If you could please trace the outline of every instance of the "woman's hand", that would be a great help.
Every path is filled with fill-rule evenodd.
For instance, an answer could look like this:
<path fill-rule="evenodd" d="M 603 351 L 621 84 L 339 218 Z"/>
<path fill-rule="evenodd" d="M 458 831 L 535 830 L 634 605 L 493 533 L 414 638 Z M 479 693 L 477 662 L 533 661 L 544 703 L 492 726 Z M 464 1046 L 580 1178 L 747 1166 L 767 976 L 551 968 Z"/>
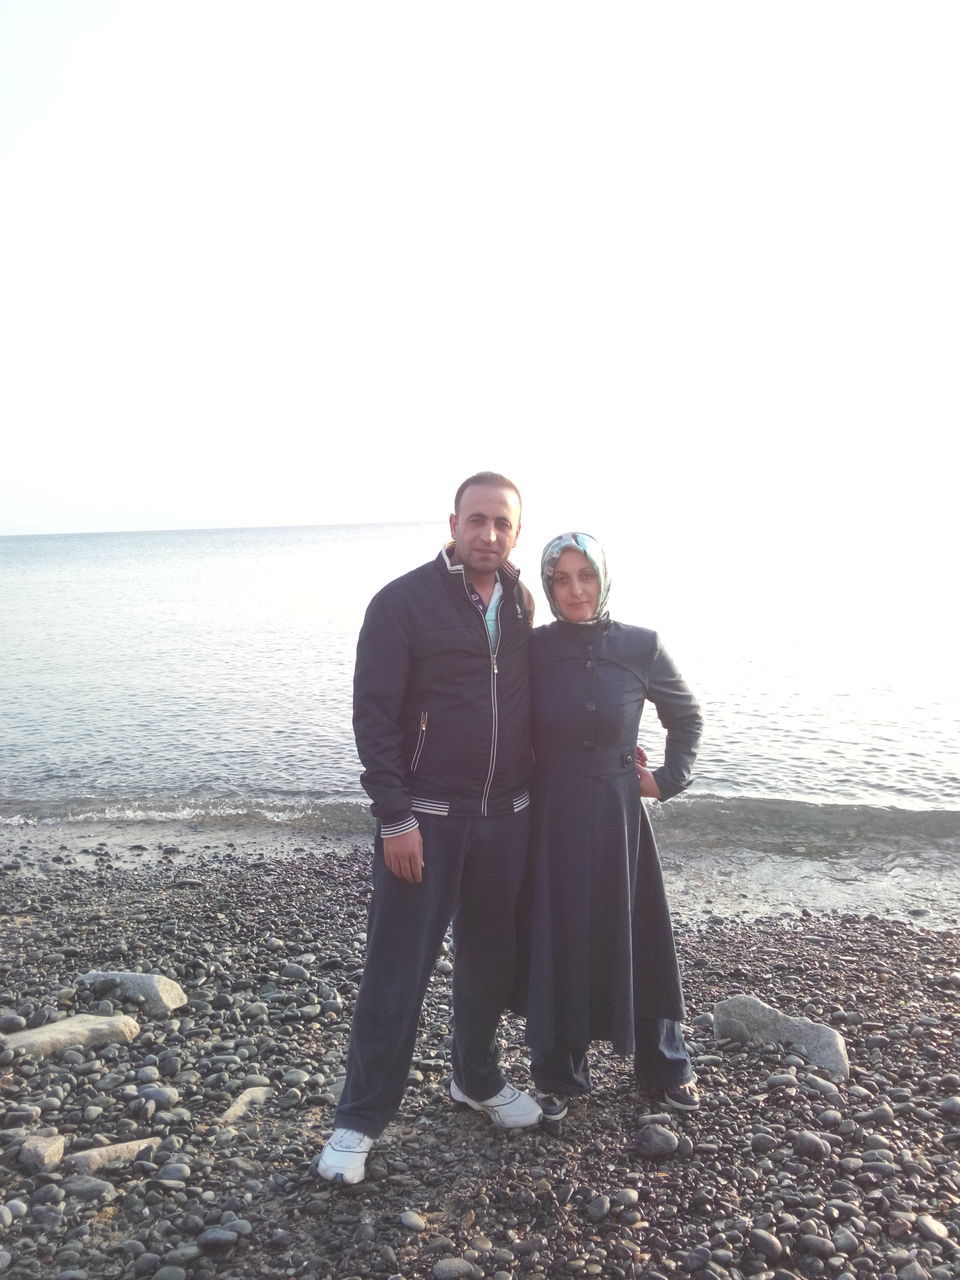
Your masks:
<path fill-rule="evenodd" d="M 646 767 L 648 763 L 648 759 L 647 754 L 643 748 L 638 744 L 636 748 L 636 759 L 638 778 L 640 777 L 641 769 Z"/>
<path fill-rule="evenodd" d="M 639 765 L 637 770 L 640 787 L 641 796 L 651 798 L 660 799 L 660 790 L 656 780 L 652 772 L 648 769 Z"/>

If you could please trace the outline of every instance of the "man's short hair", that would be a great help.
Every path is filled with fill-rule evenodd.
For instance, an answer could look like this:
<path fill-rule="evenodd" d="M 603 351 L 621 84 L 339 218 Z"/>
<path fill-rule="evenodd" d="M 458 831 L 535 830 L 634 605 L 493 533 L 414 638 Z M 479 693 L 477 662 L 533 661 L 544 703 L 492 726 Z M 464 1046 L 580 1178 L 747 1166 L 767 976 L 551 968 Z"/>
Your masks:
<path fill-rule="evenodd" d="M 462 482 L 456 492 L 454 506 L 454 514 L 458 516 L 460 502 L 463 494 L 467 488 L 474 485 L 507 489 L 512 491 L 517 495 L 518 504 L 522 509 L 522 499 L 518 487 L 504 475 L 488 471 L 474 474 Z"/>

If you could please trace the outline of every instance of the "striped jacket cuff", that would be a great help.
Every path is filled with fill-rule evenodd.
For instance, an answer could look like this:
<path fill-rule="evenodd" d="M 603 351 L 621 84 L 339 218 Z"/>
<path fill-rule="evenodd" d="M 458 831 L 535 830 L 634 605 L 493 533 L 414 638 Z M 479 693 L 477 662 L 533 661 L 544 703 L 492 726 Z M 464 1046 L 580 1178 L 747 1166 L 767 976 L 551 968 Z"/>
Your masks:
<path fill-rule="evenodd" d="M 416 818 L 412 813 L 389 822 L 381 821 L 381 836 L 387 838 L 403 834 L 420 828 Z"/>

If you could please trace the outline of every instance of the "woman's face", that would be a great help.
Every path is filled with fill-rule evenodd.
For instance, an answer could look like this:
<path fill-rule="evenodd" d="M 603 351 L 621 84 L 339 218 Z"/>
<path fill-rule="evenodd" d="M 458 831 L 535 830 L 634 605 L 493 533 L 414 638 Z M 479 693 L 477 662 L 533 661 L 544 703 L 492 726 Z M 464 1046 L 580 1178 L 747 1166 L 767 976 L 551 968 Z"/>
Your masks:
<path fill-rule="evenodd" d="M 572 549 L 565 549 L 557 560 L 552 578 L 553 598 L 564 619 L 574 622 L 589 622 L 596 613 L 600 592 L 600 583 L 596 573 L 590 562 L 582 552 Z"/>

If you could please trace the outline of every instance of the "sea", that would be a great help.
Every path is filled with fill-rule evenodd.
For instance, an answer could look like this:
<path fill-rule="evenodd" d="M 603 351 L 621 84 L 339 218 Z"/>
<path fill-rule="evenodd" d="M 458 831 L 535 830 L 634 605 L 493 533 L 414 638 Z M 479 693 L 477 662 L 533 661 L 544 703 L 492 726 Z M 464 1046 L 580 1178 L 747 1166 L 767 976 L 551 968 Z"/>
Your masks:
<path fill-rule="evenodd" d="M 287 824 L 367 834 L 371 824 L 351 732 L 351 681 L 356 637 L 368 600 L 384 582 L 436 555 L 444 539 L 443 524 L 422 523 L 0 537 L 0 829 L 137 820 Z M 921 680 L 900 636 L 888 637 L 866 617 L 805 601 L 801 617 L 790 593 L 764 589 L 728 608 L 709 563 L 668 575 L 637 553 L 630 528 L 607 544 L 613 579 L 611 613 L 620 620 L 655 628 L 704 706 L 706 730 L 693 788 L 662 808 L 662 822 L 694 837 L 722 826 L 741 850 L 761 843 L 826 848 L 831 858 L 931 859 L 933 879 L 960 867 L 960 697 L 953 646 L 926 647 Z M 515 559 L 538 600 L 537 622 L 550 621 L 537 574 L 540 541 L 525 535 Z M 662 757 L 663 731 L 651 706 L 641 724 L 641 742 L 654 766 Z"/>

